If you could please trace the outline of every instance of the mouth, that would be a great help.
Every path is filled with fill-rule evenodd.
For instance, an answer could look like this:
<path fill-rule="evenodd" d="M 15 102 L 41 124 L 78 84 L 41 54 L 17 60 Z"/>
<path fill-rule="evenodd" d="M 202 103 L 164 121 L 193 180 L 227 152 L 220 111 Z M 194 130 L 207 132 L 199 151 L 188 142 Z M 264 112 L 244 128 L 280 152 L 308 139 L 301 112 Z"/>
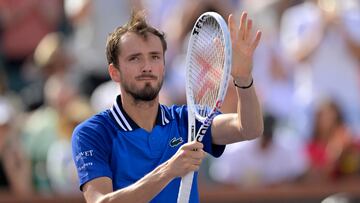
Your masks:
<path fill-rule="evenodd" d="M 141 75 L 134 78 L 139 81 L 144 81 L 157 80 L 157 77 L 153 75 Z"/>

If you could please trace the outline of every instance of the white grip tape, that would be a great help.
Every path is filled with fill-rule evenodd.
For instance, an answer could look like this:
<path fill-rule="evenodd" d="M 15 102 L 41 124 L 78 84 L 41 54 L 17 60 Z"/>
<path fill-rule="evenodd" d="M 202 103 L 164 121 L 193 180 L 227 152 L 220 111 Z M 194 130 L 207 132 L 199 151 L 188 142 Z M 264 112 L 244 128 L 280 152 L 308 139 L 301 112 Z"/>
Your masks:
<path fill-rule="evenodd" d="M 181 180 L 179 192 L 177 202 L 180 203 L 187 203 L 189 202 L 190 194 L 192 186 L 193 176 L 194 176 L 194 172 L 190 172 L 184 176 Z"/>

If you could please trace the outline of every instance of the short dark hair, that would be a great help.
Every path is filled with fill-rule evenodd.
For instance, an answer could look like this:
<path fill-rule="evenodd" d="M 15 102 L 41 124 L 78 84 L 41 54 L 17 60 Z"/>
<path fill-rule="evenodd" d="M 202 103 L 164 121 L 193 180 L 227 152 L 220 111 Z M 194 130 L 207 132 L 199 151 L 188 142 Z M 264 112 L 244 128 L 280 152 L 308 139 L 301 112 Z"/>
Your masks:
<path fill-rule="evenodd" d="M 118 61 L 118 57 L 120 53 L 120 40 L 123 35 L 129 32 L 135 33 L 141 36 L 145 39 L 147 39 L 148 33 L 154 34 L 160 38 L 162 45 L 164 54 L 167 48 L 167 44 L 165 38 L 165 34 L 157 29 L 149 25 L 146 21 L 145 15 L 143 11 L 137 12 L 132 11 L 130 20 L 124 25 L 117 28 L 111 33 L 109 35 L 107 39 L 106 48 L 106 55 L 108 63 L 109 64 L 113 63 L 116 68 L 119 64 Z"/>

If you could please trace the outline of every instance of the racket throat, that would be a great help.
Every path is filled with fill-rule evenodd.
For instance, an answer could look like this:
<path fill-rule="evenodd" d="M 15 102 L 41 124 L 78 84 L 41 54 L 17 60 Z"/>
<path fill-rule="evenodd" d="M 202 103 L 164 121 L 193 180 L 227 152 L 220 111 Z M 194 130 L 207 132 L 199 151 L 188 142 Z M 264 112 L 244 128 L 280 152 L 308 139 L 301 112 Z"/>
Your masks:
<path fill-rule="evenodd" d="M 195 138 L 197 140 L 195 141 L 202 142 L 203 138 L 205 135 L 208 129 L 211 125 L 212 121 L 212 119 L 210 120 L 205 120 L 204 124 L 201 126 Z"/>

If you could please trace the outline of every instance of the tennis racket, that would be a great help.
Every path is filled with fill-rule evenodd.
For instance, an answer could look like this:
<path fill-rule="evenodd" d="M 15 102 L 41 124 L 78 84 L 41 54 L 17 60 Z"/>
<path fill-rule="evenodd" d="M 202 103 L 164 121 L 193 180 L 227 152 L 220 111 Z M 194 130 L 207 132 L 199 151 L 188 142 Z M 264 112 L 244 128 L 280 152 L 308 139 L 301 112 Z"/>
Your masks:
<path fill-rule="evenodd" d="M 225 96 L 231 71 L 231 63 L 232 51 L 230 34 L 225 20 L 218 14 L 214 12 L 206 12 L 198 18 L 194 26 L 190 37 L 186 59 L 186 92 L 188 112 L 188 142 L 195 140 L 201 142 L 206 132 L 220 108 Z M 194 172 L 191 172 L 182 178 L 178 196 L 178 202 L 181 203 L 189 202 Z M 203 123 L 196 133 L 195 119 Z"/>

